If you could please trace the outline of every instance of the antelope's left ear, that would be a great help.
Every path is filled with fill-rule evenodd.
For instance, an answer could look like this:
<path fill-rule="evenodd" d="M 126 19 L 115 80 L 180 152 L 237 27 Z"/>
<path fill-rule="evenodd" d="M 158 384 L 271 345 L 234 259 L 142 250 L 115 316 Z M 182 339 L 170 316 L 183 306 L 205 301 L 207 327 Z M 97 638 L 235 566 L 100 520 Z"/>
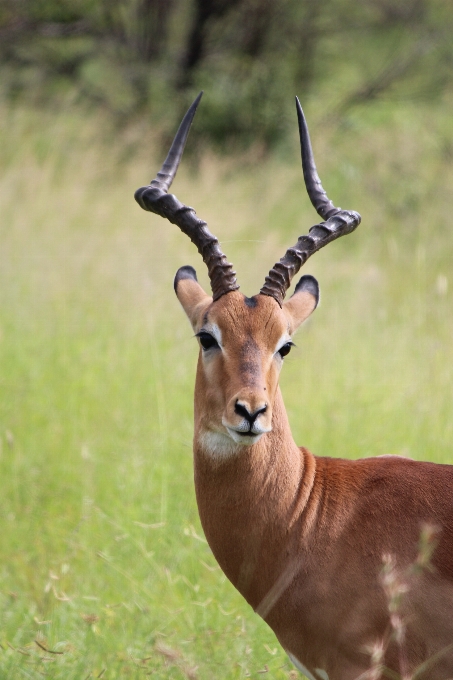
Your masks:
<path fill-rule="evenodd" d="M 304 275 L 297 284 L 293 296 L 283 303 L 283 310 L 287 316 L 290 326 L 290 334 L 294 333 L 303 321 L 307 319 L 316 308 L 319 302 L 320 294 L 318 282 L 313 276 Z"/>

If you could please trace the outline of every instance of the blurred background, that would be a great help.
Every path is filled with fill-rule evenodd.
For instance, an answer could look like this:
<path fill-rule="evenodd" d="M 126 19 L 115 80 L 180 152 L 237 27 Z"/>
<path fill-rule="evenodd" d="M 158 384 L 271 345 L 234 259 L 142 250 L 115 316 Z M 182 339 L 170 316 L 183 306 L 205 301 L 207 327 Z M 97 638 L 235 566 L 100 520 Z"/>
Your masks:
<path fill-rule="evenodd" d="M 132 194 L 157 172 L 185 109 L 201 89 L 205 91 L 173 189 L 180 200 L 196 208 L 235 265 L 243 293 L 256 294 L 270 268 L 318 219 L 304 191 L 293 95 L 299 95 L 309 123 L 319 174 L 333 203 L 362 213 L 360 229 L 314 256 L 304 268 L 321 282 L 322 304 L 296 338 L 298 346 L 284 362 L 282 388 L 295 440 L 317 454 L 358 458 L 388 453 L 452 464 L 453 302 L 453 230 L 451 206 L 453 175 L 453 12 L 442 0 L 138 0 L 0 0 L 0 473 L 2 478 L 0 560 L 0 676 L 7 678 L 190 678 L 300 678 L 264 623 L 255 616 L 218 570 L 199 525 L 192 480 L 192 394 L 197 353 L 196 341 L 173 293 L 173 276 L 179 266 L 193 264 L 206 288 L 210 288 L 202 260 L 188 239 L 173 225 L 138 208 Z"/>
<path fill-rule="evenodd" d="M 451 67 L 453 55 L 451 7 L 441 0 L 316 0 L 77 0 L 2 0 L 0 12 L 0 50 L 3 98 L 43 106 L 82 106 L 107 110 L 119 125 L 147 116 L 165 132 L 171 133 L 185 106 L 201 88 L 208 92 L 199 115 L 199 128 L 205 138 L 223 148 L 233 140 L 240 145 L 261 144 L 271 148 L 282 142 L 293 129 L 292 93 L 297 92 L 306 104 L 316 97 L 325 113 L 317 122 L 338 122 L 358 105 L 379 101 L 424 103 L 438 101 L 451 86 Z"/>

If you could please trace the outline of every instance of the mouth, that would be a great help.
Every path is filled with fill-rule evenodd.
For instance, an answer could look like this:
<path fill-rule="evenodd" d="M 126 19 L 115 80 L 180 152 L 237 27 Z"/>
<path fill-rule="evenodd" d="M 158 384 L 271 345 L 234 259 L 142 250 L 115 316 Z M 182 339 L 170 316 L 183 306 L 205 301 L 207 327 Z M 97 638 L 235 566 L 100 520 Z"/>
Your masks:
<path fill-rule="evenodd" d="M 235 443 L 246 445 L 251 445 L 257 443 L 264 433 L 255 433 L 251 430 L 245 431 L 238 431 L 230 427 L 226 426 L 228 433 Z"/>

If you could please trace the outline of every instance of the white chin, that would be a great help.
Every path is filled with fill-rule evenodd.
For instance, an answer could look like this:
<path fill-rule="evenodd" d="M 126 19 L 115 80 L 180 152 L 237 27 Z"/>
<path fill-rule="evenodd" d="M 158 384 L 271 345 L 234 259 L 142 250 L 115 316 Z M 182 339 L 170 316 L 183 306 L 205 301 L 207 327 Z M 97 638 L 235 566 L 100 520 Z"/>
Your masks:
<path fill-rule="evenodd" d="M 212 459 L 220 461 L 229 459 L 239 454 L 243 447 L 249 446 L 255 443 L 261 438 L 262 434 L 250 436 L 242 436 L 233 430 L 228 429 L 228 431 L 224 433 L 210 431 L 206 431 L 201 434 L 199 438 L 199 442 L 205 454 Z"/>
<path fill-rule="evenodd" d="M 231 428 L 227 427 L 228 433 L 233 441 L 237 444 L 244 446 L 249 446 L 255 444 L 261 438 L 263 433 L 258 434 L 244 435 L 240 434 Z"/>

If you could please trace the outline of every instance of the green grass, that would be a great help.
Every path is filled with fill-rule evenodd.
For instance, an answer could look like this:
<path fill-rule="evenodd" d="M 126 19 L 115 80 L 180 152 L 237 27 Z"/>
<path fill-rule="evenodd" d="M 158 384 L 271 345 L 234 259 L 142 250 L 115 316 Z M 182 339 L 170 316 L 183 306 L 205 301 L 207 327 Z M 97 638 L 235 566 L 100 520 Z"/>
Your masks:
<path fill-rule="evenodd" d="M 158 165 L 148 130 L 133 128 L 113 136 L 102 118 L 4 108 L 0 117 L 0 233 L 0 468 L 2 480 L 0 562 L 0 676 L 11 678 L 162 678 L 296 677 L 273 635 L 220 573 L 201 532 L 193 491 L 191 454 L 193 382 L 197 350 L 191 331 L 171 288 L 175 270 L 183 264 L 194 263 L 204 283 L 208 279 L 196 250 L 176 227 L 137 208 L 132 191 L 149 180 Z M 453 300 L 451 200 L 452 172 L 451 108 L 447 100 L 438 110 L 378 107 L 357 113 L 341 131 L 314 130 L 319 172 L 334 201 L 363 213 L 359 231 L 317 255 L 304 269 L 319 277 L 323 303 L 297 337 L 298 348 L 288 357 L 281 382 L 295 438 L 317 454 L 356 457 L 392 453 L 441 462 L 452 462 Z M 197 168 L 188 158 L 175 184 L 175 192 L 208 221 L 235 265 L 245 294 L 257 293 L 269 268 L 317 219 L 303 192 L 296 137 L 291 159 L 244 157 L 241 163 L 205 155 Z"/>

